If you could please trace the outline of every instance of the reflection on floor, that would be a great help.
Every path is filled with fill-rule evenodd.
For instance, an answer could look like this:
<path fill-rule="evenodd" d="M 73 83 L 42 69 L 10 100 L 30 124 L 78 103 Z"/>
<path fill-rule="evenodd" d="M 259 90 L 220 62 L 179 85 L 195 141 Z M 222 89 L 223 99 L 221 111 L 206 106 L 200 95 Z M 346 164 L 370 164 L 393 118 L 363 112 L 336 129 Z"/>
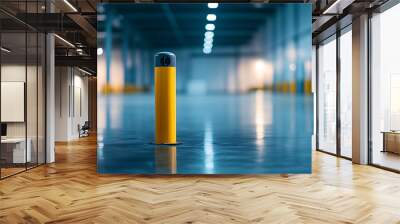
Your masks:
<path fill-rule="evenodd" d="M 203 175 L 177 176 L 155 175 L 99 175 L 96 171 L 96 138 L 88 137 L 76 142 L 56 146 L 56 163 L 38 167 L 27 172 L 0 181 L 0 223 L 170 223 L 227 223 L 231 224 L 248 223 L 280 223 L 284 224 L 301 223 L 399 223 L 400 217 L 400 192 L 400 175 L 369 166 L 352 165 L 350 161 L 334 157 L 323 153 L 313 152 L 313 173 L 304 175 L 219 175 L 215 176 Z"/>
<path fill-rule="evenodd" d="M 16 168 L 1 168 L 1 178 L 3 178 L 17 173 L 21 172 L 25 170 L 25 167 L 22 168 L 18 167 Z"/>
<path fill-rule="evenodd" d="M 23 164 L 25 163 L 20 163 L 18 164 L 0 164 L 3 166 L 0 171 L 1 176 L 0 176 L 1 178 L 5 178 L 12 175 L 22 172 L 35 167 L 39 165 L 35 163 L 31 163 Z"/>
<path fill-rule="evenodd" d="M 400 171 L 400 155 L 395 153 L 387 152 L 375 151 L 373 155 L 373 164 L 379 165 L 385 167 L 386 167 Z"/>
<path fill-rule="evenodd" d="M 194 96 L 178 95 L 177 102 L 177 138 L 182 144 L 175 147 L 161 147 L 153 145 L 154 108 L 152 95 L 136 95 L 99 97 L 99 127 L 98 172 L 103 173 L 135 173 L 140 174 L 163 173 L 192 174 L 212 174 L 307 173 L 311 172 L 311 138 L 313 127 L 313 101 L 311 96 L 258 92 L 242 95 L 226 95 Z"/>

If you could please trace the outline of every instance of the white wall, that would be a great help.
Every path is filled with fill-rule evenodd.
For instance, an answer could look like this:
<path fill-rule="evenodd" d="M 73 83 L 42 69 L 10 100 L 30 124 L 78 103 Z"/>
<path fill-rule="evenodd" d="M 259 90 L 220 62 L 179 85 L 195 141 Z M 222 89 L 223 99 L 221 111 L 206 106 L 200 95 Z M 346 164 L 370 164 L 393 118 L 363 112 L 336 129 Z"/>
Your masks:
<path fill-rule="evenodd" d="M 1 81 L 5 82 L 10 81 L 26 82 L 25 78 L 26 74 L 26 68 L 29 74 L 36 73 L 36 68 L 32 66 L 25 67 L 25 65 L 13 64 L 7 64 L 1 66 Z M 25 122 L 7 122 L 7 133 L 8 137 L 25 137 Z M 28 98 L 28 103 L 32 102 L 33 100 L 29 98 L 36 97 L 36 89 L 27 88 L 28 92 L 27 94 Z M 28 113 L 28 122 L 36 121 L 36 114 Z M 34 125 L 28 124 L 28 129 Z M 6 110 L 8 108 L 1 108 L 2 110 Z M 29 90 L 35 91 L 31 93 Z M 36 81 L 34 84 L 36 85 Z M 28 135 L 29 138 L 29 132 Z"/>
<path fill-rule="evenodd" d="M 67 67 L 56 67 L 55 100 L 55 141 L 70 141 L 79 137 L 78 129 L 78 125 L 83 125 L 85 121 L 88 121 L 88 78 L 81 72 L 75 68 Z"/>
<path fill-rule="evenodd" d="M 32 161 L 36 162 L 36 158 L 38 158 L 40 163 L 44 163 L 44 156 L 45 138 L 44 140 L 45 135 L 44 98 L 44 75 L 41 67 L 32 66 L 23 64 L 14 63 L 12 64 L 3 64 L 1 67 L 1 82 L 24 82 L 26 85 L 26 107 L 25 104 L 22 108 L 21 114 L 26 112 L 26 121 L 18 122 L 7 122 L 7 138 L 19 138 L 27 136 L 29 140 L 32 153 Z M 10 108 L 3 108 L 0 110 L 13 110 Z M 21 90 L 21 94 L 24 94 L 24 90 Z M 2 94 L 2 98 L 7 97 Z M 38 157 L 36 153 L 40 153 Z"/>

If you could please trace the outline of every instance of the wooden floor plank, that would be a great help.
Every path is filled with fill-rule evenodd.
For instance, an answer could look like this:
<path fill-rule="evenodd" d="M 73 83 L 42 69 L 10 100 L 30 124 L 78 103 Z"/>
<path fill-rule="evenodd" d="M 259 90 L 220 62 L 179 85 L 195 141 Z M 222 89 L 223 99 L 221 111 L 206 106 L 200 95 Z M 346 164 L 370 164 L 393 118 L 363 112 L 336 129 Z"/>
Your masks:
<path fill-rule="evenodd" d="M 348 161 L 318 152 L 313 152 L 313 175 L 272 175 L 176 176 L 110 175 L 100 175 L 96 173 L 96 141 L 93 136 L 67 144 L 56 144 L 56 163 L 40 167 L 0 181 L 0 223 L 212 223 L 400 223 L 400 175 L 368 166 L 355 165 Z"/>

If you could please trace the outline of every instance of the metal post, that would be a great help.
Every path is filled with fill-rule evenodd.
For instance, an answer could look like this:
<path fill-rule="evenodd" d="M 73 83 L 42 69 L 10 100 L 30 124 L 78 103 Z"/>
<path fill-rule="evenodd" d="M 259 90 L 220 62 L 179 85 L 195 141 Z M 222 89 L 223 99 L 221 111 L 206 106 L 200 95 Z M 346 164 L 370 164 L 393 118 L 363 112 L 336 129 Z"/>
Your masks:
<path fill-rule="evenodd" d="M 176 57 L 173 53 L 165 52 L 160 52 L 155 55 L 155 106 L 156 123 L 155 128 L 155 144 L 176 144 Z"/>

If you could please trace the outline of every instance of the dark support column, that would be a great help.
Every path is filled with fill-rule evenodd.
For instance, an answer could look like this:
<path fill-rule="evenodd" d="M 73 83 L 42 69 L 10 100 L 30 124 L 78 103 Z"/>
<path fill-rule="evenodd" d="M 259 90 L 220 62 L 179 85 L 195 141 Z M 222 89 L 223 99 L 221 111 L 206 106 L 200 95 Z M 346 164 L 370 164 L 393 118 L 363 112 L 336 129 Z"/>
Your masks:
<path fill-rule="evenodd" d="M 341 91 L 340 87 L 341 81 L 341 72 L 340 53 L 341 55 L 340 48 L 340 39 L 341 31 L 338 29 L 336 33 L 336 154 L 341 157 L 341 106 Z"/>

